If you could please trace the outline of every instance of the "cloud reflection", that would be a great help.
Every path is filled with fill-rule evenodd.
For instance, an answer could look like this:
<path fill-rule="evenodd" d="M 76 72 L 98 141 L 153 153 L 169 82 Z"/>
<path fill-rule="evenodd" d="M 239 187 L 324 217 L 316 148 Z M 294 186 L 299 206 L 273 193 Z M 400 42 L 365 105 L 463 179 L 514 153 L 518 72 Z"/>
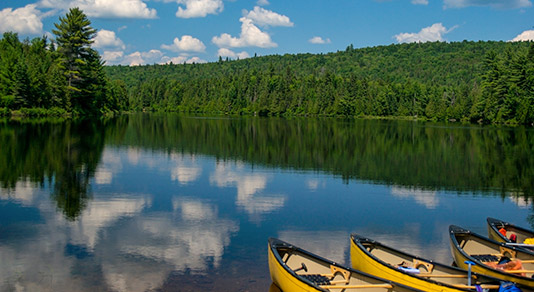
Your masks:
<path fill-rule="evenodd" d="M 413 198 L 419 204 L 424 206 L 428 209 L 435 209 L 439 204 L 439 199 L 437 195 L 436 191 L 426 191 L 418 188 L 412 187 L 393 186 L 390 193 L 396 197 L 405 199 L 409 198 Z"/>
<path fill-rule="evenodd" d="M 38 188 L 37 184 L 33 183 L 28 180 L 22 180 L 17 182 L 14 189 L 6 189 L 0 188 L 0 199 L 14 201 L 26 206 L 31 206 L 36 200 Z"/>
<path fill-rule="evenodd" d="M 174 152 L 170 154 L 170 160 L 178 165 L 174 166 L 171 170 L 171 180 L 176 181 L 183 185 L 196 181 L 200 177 L 203 169 L 197 166 L 196 159 L 195 155 L 186 155 L 179 153 Z"/>
<path fill-rule="evenodd" d="M 104 266 L 106 282 L 117 291 L 144 291 L 154 289 L 162 285 L 170 272 L 186 272 L 194 274 L 204 274 L 211 268 L 219 268 L 226 247 L 230 245 L 231 236 L 239 230 L 237 221 L 219 218 L 217 207 L 209 203 L 194 199 L 174 197 L 172 201 L 174 214 L 158 213 L 147 216 L 138 216 L 119 229 L 114 230 L 109 242 L 102 242 L 107 245 Z"/>
<path fill-rule="evenodd" d="M 521 192 L 520 194 L 514 193 L 507 193 L 509 200 L 515 204 L 518 207 L 522 209 L 527 209 L 531 206 L 531 202 L 528 199 L 528 197 L 525 197 Z"/>
<path fill-rule="evenodd" d="M 97 238 L 99 230 L 107 226 L 111 225 L 111 223 L 122 217 L 129 216 L 133 216 L 141 211 L 142 209 L 151 205 L 151 199 L 148 195 L 143 198 L 134 199 L 124 198 L 120 198 L 101 200 L 94 200 L 89 202 L 87 207 L 83 211 L 76 222 L 71 223 L 71 241 L 76 244 L 85 245 L 90 248 L 94 248 Z"/>
<path fill-rule="evenodd" d="M 219 187 L 228 187 L 237 186 L 237 196 L 236 205 L 244 210 L 251 216 L 256 218 L 260 215 L 270 213 L 283 207 L 287 198 L 282 195 L 260 195 L 258 194 L 266 188 L 268 179 L 266 175 L 260 174 L 255 174 L 241 173 L 224 164 L 218 164 L 214 172 L 210 177 L 210 183 L 214 184 Z"/>
<path fill-rule="evenodd" d="M 175 180 L 184 185 L 194 181 L 198 179 L 201 174 L 201 169 L 197 167 L 188 167 L 178 166 L 171 170 L 171 180 Z"/>

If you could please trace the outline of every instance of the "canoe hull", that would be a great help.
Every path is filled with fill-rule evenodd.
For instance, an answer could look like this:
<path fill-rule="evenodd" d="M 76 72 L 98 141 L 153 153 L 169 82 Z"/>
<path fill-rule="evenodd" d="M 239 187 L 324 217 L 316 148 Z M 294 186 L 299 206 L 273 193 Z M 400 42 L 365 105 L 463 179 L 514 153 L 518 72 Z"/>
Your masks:
<path fill-rule="evenodd" d="M 315 292 L 316 291 L 322 292 L 325 290 L 320 290 L 315 288 L 300 281 L 292 275 L 285 269 L 281 266 L 275 256 L 270 246 L 268 249 L 268 260 L 269 268 L 271 279 L 282 291 L 291 291 L 300 292 L 311 291 Z"/>
<path fill-rule="evenodd" d="M 478 252 L 475 254 L 500 254 L 501 250 L 506 250 L 507 256 L 511 253 L 515 254 L 520 260 L 534 260 L 534 254 L 521 249 L 517 249 L 481 236 L 457 226 L 450 226 L 449 230 L 450 234 L 451 250 L 452 255 L 457 266 L 464 269 L 468 269 L 468 265 L 464 262 L 469 261 L 476 263 L 476 265 L 472 266 L 472 271 L 489 276 L 512 282 L 529 287 L 534 287 L 534 279 L 520 276 L 491 268 L 479 260 L 472 256 L 473 252 L 467 252 L 463 249 L 468 245 L 469 241 L 474 242 L 478 249 L 484 252 Z M 528 271 L 532 268 L 532 264 L 527 264 Z M 473 250 L 476 248 L 471 248 L 469 249 Z"/>
<path fill-rule="evenodd" d="M 512 241 L 508 238 L 511 234 L 515 234 L 517 238 L 517 243 L 522 243 L 528 238 L 534 238 L 534 232 L 525 228 L 497 219 L 488 217 L 487 220 L 488 233 L 488 237 L 493 240 L 500 242 L 510 243 Z M 499 232 L 499 228 L 504 228 L 507 232 L 507 236 L 505 236 Z M 534 249 L 534 246 L 530 247 L 520 247 L 531 250 Z"/>
<path fill-rule="evenodd" d="M 499 231 L 500 227 L 503 227 L 499 224 L 504 224 L 504 222 L 496 222 L 500 220 L 491 218 L 487 218 L 488 236 L 489 238 L 498 242 L 510 242 L 510 240 L 502 235 Z"/>
<path fill-rule="evenodd" d="M 280 240 L 271 238 L 269 241 L 269 251 L 268 258 L 270 274 L 273 281 L 282 291 L 287 292 L 320 291 L 324 292 L 331 291 L 335 291 L 354 292 L 358 291 L 373 292 L 423 292 L 420 290 L 402 285 L 349 268 L 340 265 L 287 243 Z"/>
<path fill-rule="evenodd" d="M 367 251 L 365 245 L 374 250 L 379 249 L 381 254 L 388 253 L 398 253 L 398 255 L 403 256 L 408 260 L 411 256 L 411 261 L 415 260 L 429 264 L 434 265 L 439 272 L 435 273 L 443 276 L 452 275 L 450 279 L 458 281 L 456 285 L 463 285 L 467 286 L 467 272 L 448 266 L 412 256 L 403 252 L 393 250 L 371 240 L 359 237 L 353 234 L 351 237 L 351 259 L 353 268 L 377 276 L 402 284 L 422 290 L 430 292 L 447 292 L 474 291 L 474 289 L 452 287 L 452 284 L 450 285 L 431 280 L 427 280 L 402 271 L 376 258 Z M 493 285 L 497 284 L 500 282 L 496 279 L 491 279 Z M 440 278 L 445 279 L 446 277 Z"/>

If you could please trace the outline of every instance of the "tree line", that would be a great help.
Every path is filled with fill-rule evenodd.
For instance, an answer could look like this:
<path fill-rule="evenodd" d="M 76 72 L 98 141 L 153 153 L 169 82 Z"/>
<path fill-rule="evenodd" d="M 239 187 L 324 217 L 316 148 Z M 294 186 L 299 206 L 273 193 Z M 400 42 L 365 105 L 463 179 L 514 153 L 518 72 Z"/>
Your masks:
<path fill-rule="evenodd" d="M 180 112 L 284 116 L 340 116 L 405 117 L 439 121 L 457 121 L 487 123 L 534 124 L 534 44 L 529 42 L 464 42 L 450 43 L 443 42 L 402 44 L 359 49 L 349 46 L 346 50 L 328 54 L 307 54 L 258 57 L 234 61 L 228 60 L 205 64 L 182 64 L 104 67 L 111 79 L 123 81 L 128 91 L 128 108 L 137 111 L 176 111 Z"/>
<path fill-rule="evenodd" d="M 124 111 L 145 111 L 245 115 L 286 116 L 322 116 L 415 118 L 424 120 L 533 125 L 534 121 L 534 42 L 439 42 L 400 44 L 355 49 L 351 44 L 346 50 L 325 54 L 274 55 L 237 60 L 225 60 L 204 64 L 176 64 L 133 66 L 105 66 L 98 53 L 91 47 L 96 31 L 81 9 L 73 8 L 56 25 L 54 42 L 45 37 L 21 41 L 15 33 L 5 33 L 0 41 L 0 115 L 19 113 L 25 115 L 60 115 L 71 114 L 78 115 L 103 114 Z"/>
<path fill-rule="evenodd" d="M 46 36 L 20 41 L 16 33 L 6 32 L 0 40 L 0 115 L 18 114 L 31 116 L 50 115 L 62 116 L 67 115 L 87 115 L 104 114 L 121 110 L 120 96 L 121 88 L 107 78 L 101 58 L 97 51 L 91 48 L 96 31 L 90 26 L 91 22 L 79 8 L 72 8 L 64 17 L 60 17 L 60 22 L 55 24 L 54 34 L 56 40 L 50 41 Z"/>

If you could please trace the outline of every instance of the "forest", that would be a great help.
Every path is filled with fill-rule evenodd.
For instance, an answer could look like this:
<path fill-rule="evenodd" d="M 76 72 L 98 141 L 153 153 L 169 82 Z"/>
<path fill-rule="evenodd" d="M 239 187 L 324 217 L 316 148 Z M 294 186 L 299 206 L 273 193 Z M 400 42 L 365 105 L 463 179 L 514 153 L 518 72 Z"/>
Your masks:
<path fill-rule="evenodd" d="M 109 81 L 104 70 L 104 63 L 97 51 L 91 48 L 96 31 L 90 26 L 91 22 L 79 8 L 72 8 L 64 17 L 60 17 L 60 22 L 53 31 L 56 40 L 51 41 L 46 37 L 38 37 L 21 41 L 16 33 L 10 32 L 5 32 L 0 40 L 0 115 L 29 116 L 82 116 L 107 114 L 127 109 L 120 107 L 121 103 L 116 99 L 120 97 L 113 81 Z"/>
<path fill-rule="evenodd" d="M 456 121 L 491 124 L 532 124 L 534 120 L 534 44 L 530 42 L 465 42 L 441 42 L 401 44 L 355 49 L 351 44 L 346 50 L 328 54 L 275 55 L 238 60 L 226 60 L 205 64 L 181 64 L 104 67 L 110 79 L 123 83 L 128 92 L 128 107 L 137 111 L 176 111 L 180 112 L 282 116 L 327 116 L 404 118 L 440 121 Z"/>
<path fill-rule="evenodd" d="M 106 66 L 98 52 L 91 47 L 96 31 L 81 10 L 73 8 L 56 24 L 55 41 L 44 37 L 20 41 L 17 34 L 8 32 L 0 39 L 0 115 L 40 116 L 45 115 L 71 116 L 104 115 L 122 112 L 178 112 L 229 115 L 290 116 L 330 116 L 394 118 L 491 124 L 533 125 L 534 121 L 534 42 L 510 42 L 480 41 L 411 43 L 363 48 L 355 48 L 350 44 L 345 50 L 326 54 L 296 54 L 257 56 L 241 60 L 224 60 L 203 64 L 158 64 L 138 66 Z"/>

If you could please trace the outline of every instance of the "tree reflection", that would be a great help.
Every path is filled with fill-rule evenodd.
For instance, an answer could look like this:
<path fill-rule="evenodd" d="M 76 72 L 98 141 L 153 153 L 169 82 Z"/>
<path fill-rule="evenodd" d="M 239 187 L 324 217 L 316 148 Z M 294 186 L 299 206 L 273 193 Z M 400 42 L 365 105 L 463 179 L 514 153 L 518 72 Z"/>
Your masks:
<path fill-rule="evenodd" d="M 348 182 L 353 179 L 369 181 L 381 184 L 418 188 L 423 191 L 432 191 L 444 189 L 462 192 L 483 191 L 485 195 L 499 193 L 504 197 L 513 192 L 525 198 L 534 197 L 534 155 L 534 131 L 526 128 L 503 128 L 419 123 L 406 121 L 348 120 L 314 118 L 310 119 L 256 118 L 225 118 L 217 119 L 168 115 L 139 115 L 133 117 L 123 143 L 148 149 L 195 154 L 210 155 L 223 160 L 230 159 L 279 168 L 305 169 L 331 173 Z"/>
<path fill-rule="evenodd" d="M 48 121 L 35 123 L 30 122 L 4 121 L 0 126 L 0 143 L 2 150 L 0 154 L 0 184 L 3 188 L 14 189 L 18 181 L 27 180 L 39 183 L 42 187 L 47 181 L 53 186 L 51 196 L 56 203 L 58 209 L 62 211 L 68 220 L 75 220 L 81 213 L 91 195 L 89 183 L 94 174 L 100 160 L 104 147 L 106 139 L 122 139 L 128 121 L 126 117 L 120 119 L 104 120 L 85 120 L 61 122 Z"/>

